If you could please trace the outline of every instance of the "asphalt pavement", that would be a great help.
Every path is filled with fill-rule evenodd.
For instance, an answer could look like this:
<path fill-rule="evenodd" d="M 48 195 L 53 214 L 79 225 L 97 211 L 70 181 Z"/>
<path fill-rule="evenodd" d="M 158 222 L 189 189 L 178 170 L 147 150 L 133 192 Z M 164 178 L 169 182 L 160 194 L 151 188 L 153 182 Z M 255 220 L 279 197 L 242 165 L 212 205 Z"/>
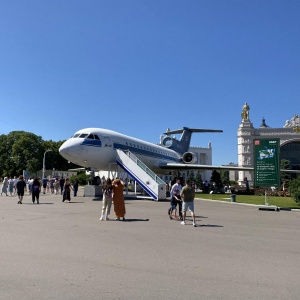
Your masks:
<path fill-rule="evenodd" d="M 23 205 L 17 204 L 17 196 L 0 196 L 1 214 L 0 299 L 18 299 L 27 300 L 40 299 L 179 299 L 239 299 L 299 299 L 300 289 L 300 259 L 300 235 L 299 231 L 300 213 L 291 211 L 259 211 L 257 207 L 211 201 L 195 200 L 195 210 L 198 227 L 194 228 L 188 212 L 187 225 L 181 225 L 179 221 L 169 219 L 167 213 L 169 201 L 156 202 L 148 200 L 134 199 L 126 200 L 126 221 L 115 221 L 112 213 L 110 221 L 99 221 L 102 204 L 102 200 L 89 197 L 82 197 L 84 191 L 80 188 L 78 197 L 72 198 L 71 203 L 62 203 L 62 195 L 41 194 L 39 205 L 32 203 L 29 195 L 24 196 Z"/>

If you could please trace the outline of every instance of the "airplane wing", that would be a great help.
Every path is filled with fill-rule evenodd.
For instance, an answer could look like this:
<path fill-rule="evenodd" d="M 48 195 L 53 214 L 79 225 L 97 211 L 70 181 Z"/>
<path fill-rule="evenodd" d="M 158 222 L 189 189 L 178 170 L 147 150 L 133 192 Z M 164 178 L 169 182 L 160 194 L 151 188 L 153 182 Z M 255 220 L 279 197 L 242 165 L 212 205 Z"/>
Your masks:
<path fill-rule="evenodd" d="M 234 166 L 222 165 L 220 166 L 206 165 L 192 164 L 174 163 L 168 163 L 168 164 L 158 166 L 162 169 L 169 170 L 196 170 L 194 169 L 203 170 L 218 170 L 247 171 L 254 171 L 254 167 L 242 167 Z M 282 172 L 291 173 L 300 173 L 300 170 L 284 169 L 279 170 Z"/>
<path fill-rule="evenodd" d="M 194 170 L 192 169 L 209 170 L 227 170 L 246 171 L 252 171 L 255 169 L 252 167 L 247 167 L 229 166 L 223 165 L 219 166 L 207 165 L 191 164 L 175 163 L 168 163 L 165 165 L 160 165 L 159 167 L 162 169 L 167 169 L 171 170 L 184 169 L 188 170 L 189 169 Z"/>

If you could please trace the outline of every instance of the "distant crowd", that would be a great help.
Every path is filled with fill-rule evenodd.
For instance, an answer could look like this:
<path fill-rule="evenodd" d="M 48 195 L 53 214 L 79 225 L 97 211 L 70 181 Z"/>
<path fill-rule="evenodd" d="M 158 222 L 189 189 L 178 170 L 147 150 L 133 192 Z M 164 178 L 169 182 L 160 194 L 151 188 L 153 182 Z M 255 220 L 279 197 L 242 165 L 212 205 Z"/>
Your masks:
<path fill-rule="evenodd" d="M 39 196 L 41 192 L 44 194 L 49 193 L 57 195 L 63 195 L 62 201 L 70 202 L 71 198 L 71 189 L 74 193 L 74 197 L 76 197 L 78 189 L 79 183 L 76 177 L 71 185 L 69 178 L 60 178 L 56 177 L 46 178 L 32 177 L 27 180 L 26 181 L 22 175 L 18 176 L 11 177 L 4 177 L 4 179 L 0 178 L 0 183 L 2 186 L 1 191 L 1 195 L 12 196 L 17 194 L 19 199 L 18 204 L 22 204 L 23 197 L 26 191 L 32 196 L 32 203 L 36 203 L 39 204 Z"/>
<path fill-rule="evenodd" d="M 49 193 L 57 195 L 62 195 L 62 202 L 71 202 L 71 190 L 75 198 L 77 195 L 79 183 L 76 177 L 71 184 L 69 178 L 59 178 L 55 177 L 42 179 L 37 177 L 26 180 L 21 174 L 19 177 L 4 177 L 4 179 L 0 178 L 0 186 L 2 183 L 1 195 L 11 196 L 16 195 L 18 196 L 18 204 L 22 204 L 24 194 L 27 192 L 32 196 L 32 203 L 39 203 L 40 198 L 39 197 L 40 193 L 46 194 Z M 186 213 L 188 209 L 190 211 L 194 227 L 197 227 L 195 219 L 194 207 L 195 187 L 191 185 L 190 180 L 186 180 L 185 186 L 182 187 L 181 180 L 179 177 L 170 189 L 171 203 L 168 213 L 170 219 L 180 219 L 182 225 L 186 225 Z M 125 221 L 125 217 L 126 211 L 123 191 L 126 184 L 119 178 L 113 179 L 108 178 L 102 182 L 102 190 L 103 194 L 102 205 L 102 212 L 100 220 L 109 220 L 112 204 L 114 205 L 115 220 L 121 221 L 119 220 Z"/>

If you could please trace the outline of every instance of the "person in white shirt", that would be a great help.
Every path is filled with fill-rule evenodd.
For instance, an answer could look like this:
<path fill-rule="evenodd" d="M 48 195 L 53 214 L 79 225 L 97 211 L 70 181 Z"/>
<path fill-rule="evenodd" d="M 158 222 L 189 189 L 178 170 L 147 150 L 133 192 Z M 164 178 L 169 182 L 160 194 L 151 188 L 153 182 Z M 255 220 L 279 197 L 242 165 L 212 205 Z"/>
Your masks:
<path fill-rule="evenodd" d="M 172 199 L 175 193 L 175 189 L 177 192 L 177 197 L 181 198 L 180 197 L 180 195 L 182 188 L 181 182 L 180 178 L 177 178 L 176 182 L 172 187 L 170 193 L 171 200 Z M 178 213 L 181 220 L 182 220 L 182 205 L 181 201 L 179 201 L 177 202 L 179 209 Z"/>
<path fill-rule="evenodd" d="M 178 190 L 178 194 L 180 194 L 182 187 L 180 178 L 178 178 L 177 177 L 176 182 L 172 187 L 170 193 L 171 198 L 173 197 L 173 193 L 176 188 Z"/>
<path fill-rule="evenodd" d="M 17 192 L 16 187 L 17 183 L 19 179 L 18 180 L 17 176 L 14 176 L 14 180 L 13 178 L 14 182 L 14 194 L 16 194 L 16 190 Z"/>

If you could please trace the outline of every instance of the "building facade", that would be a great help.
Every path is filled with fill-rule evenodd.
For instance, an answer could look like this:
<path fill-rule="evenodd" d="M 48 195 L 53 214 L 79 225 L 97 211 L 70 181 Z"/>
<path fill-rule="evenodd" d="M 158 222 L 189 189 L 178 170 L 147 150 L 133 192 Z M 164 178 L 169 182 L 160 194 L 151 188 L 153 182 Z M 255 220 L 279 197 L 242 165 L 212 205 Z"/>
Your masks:
<path fill-rule="evenodd" d="M 264 118 L 260 127 L 255 129 L 250 119 L 249 113 L 250 109 L 249 105 L 246 102 L 243 107 L 241 116 L 242 120 L 237 131 L 238 147 L 238 165 L 244 167 L 254 167 L 253 139 L 261 139 L 278 138 L 280 141 L 280 155 L 279 162 L 283 159 L 290 161 L 290 165 L 292 169 L 300 169 L 300 118 L 297 114 L 289 120 L 286 121 L 282 128 L 271 128 L 267 126 Z M 248 180 L 254 182 L 253 173 L 255 172 L 245 171 L 239 171 L 238 182 L 242 185 L 246 176 Z"/>

